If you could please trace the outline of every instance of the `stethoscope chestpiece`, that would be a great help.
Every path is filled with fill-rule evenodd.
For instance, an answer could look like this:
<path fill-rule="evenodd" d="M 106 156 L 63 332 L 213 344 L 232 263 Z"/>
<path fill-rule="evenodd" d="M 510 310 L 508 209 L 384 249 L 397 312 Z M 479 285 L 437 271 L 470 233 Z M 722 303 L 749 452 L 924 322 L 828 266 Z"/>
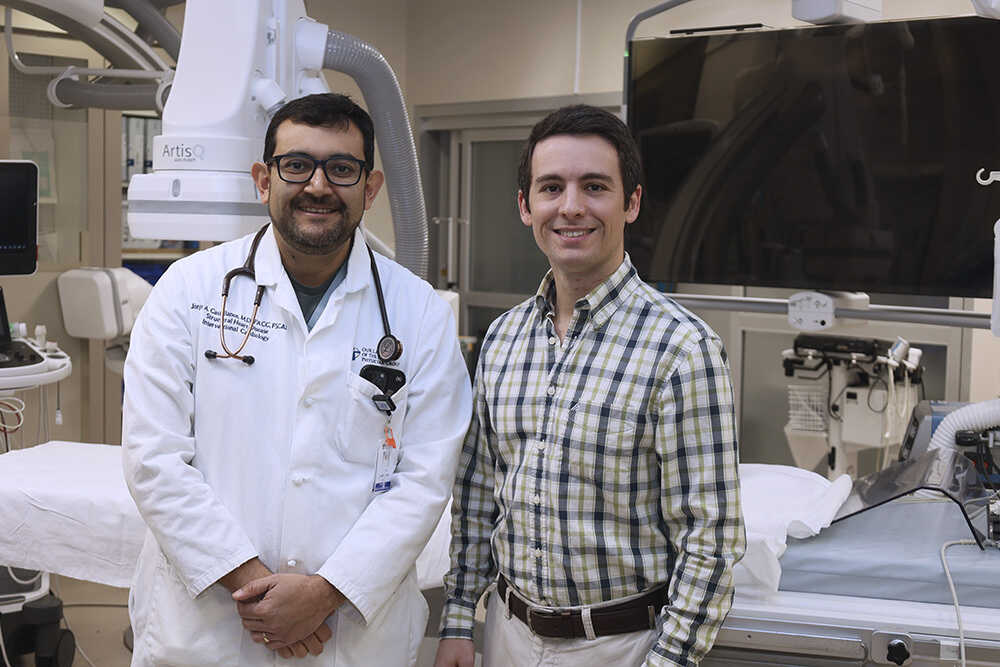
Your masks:
<path fill-rule="evenodd" d="M 378 357 L 382 363 L 387 363 L 398 360 L 402 353 L 402 344 L 397 338 L 390 334 L 385 334 L 379 341 L 376 349 Z"/>
<path fill-rule="evenodd" d="M 216 351 L 209 349 L 205 349 L 204 356 L 208 359 L 220 359 L 233 358 L 238 359 L 248 366 L 254 364 L 255 358 L 251 355 L 243 355 L 233 354 L 221 355 Z"/>

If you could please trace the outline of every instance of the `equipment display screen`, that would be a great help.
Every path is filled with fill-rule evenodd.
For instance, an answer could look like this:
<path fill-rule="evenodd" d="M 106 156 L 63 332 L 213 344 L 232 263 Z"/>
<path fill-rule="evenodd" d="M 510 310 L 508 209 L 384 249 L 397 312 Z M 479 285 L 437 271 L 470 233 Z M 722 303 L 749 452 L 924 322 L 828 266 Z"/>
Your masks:
<path fill-rule="evenodd" d="M 35 273 L 37 262 L 37 215 L 38 169 L 34 163 L 22 161 L 0 161 L 0 229 L 0 275 L 17 275 Z"/>
<path fill-rule="evenodd" d="M 627 229 L 626 248 L 645 280 L 989 298 L 992 292 L 993 226 L 1000 217 L 1000 79 L 995 68 L 1000 22 L 975 16 L 660 38 L 632 42 L 629 124 L 642 154 L 646 185 L 639 219 Z"/>

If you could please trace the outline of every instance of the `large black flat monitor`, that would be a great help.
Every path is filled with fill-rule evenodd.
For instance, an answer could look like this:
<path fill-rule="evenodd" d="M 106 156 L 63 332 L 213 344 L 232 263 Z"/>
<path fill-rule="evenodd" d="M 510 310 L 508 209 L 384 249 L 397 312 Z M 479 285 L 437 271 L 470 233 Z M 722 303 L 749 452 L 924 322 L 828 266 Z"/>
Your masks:
<path fill-rule="evenodd" d="M 37 265 L 37 224 L 38 168 L 32 161 L 8 161 L 0 160 L 0 232 L 0 275 L 17 275 L 34 273 Z"/>
<path fill-rule="evenodd" d="M 647 280 L 988 298 L 992 293 L 993 225 L 1000 215 L 1000 22 L 975 16 L 660 38 L 631 43 L 631 101 L 628 121 L 641 150 L 646 182 L 642 212 L 627 234 L 627 248 L 641 275 Z"/>

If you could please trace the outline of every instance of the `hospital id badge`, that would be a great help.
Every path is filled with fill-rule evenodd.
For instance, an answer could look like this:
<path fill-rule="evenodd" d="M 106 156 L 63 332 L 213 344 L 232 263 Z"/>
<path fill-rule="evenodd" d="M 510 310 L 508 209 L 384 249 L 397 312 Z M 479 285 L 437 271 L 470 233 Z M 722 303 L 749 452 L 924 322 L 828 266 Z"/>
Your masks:
<path fill-rule="evenodd" d="M 389 490 L 392 484 L 391 479 L 399 460 L 399 451 L 391 429 L 387 424 L 385 428 L 385 439 L 378 448 L 375 465 L 375 476 L 372 491 L 376 493 L 382 493 Z"/>

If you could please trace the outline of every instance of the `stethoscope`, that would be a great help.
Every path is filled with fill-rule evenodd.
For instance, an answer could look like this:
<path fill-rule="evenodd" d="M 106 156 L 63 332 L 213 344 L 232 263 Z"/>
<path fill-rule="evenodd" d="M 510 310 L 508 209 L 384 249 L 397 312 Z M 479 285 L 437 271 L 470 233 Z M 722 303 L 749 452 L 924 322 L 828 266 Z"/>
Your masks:
<path fill-rule="evenodd" d="M 258 231 L 252 241 L 249 253 L 243 265 L 231 270 L 224 276 L 222 288 L 222 310 L 219 328 L 221 345 L 226 354 L 224 355 L 209 349 L 204 352 L 207 359 L 237 359 L 248 365 L 252 365 L 256 359 L 251 355 L 240 355 L 247 343 L 256 322 L 256 317 L 265 289 L 264 285 L 258 285 L 253 302 L 254 306 L 250 324 L 242 341 L 235 351 L 230 350 L 225 339 L 226 307 L 231 281 L 238 276 L 246 276 L 255 281 L 255 255 L 260 242 L 268 226 L 269 222 Z M 380 278 L 373 251 L 368 247 L 371 265 L 384 332 L 376 347 L 376 353 L 382 364 L 398 360 L 402 353 L 402 343 L 391 334 Z"/>

